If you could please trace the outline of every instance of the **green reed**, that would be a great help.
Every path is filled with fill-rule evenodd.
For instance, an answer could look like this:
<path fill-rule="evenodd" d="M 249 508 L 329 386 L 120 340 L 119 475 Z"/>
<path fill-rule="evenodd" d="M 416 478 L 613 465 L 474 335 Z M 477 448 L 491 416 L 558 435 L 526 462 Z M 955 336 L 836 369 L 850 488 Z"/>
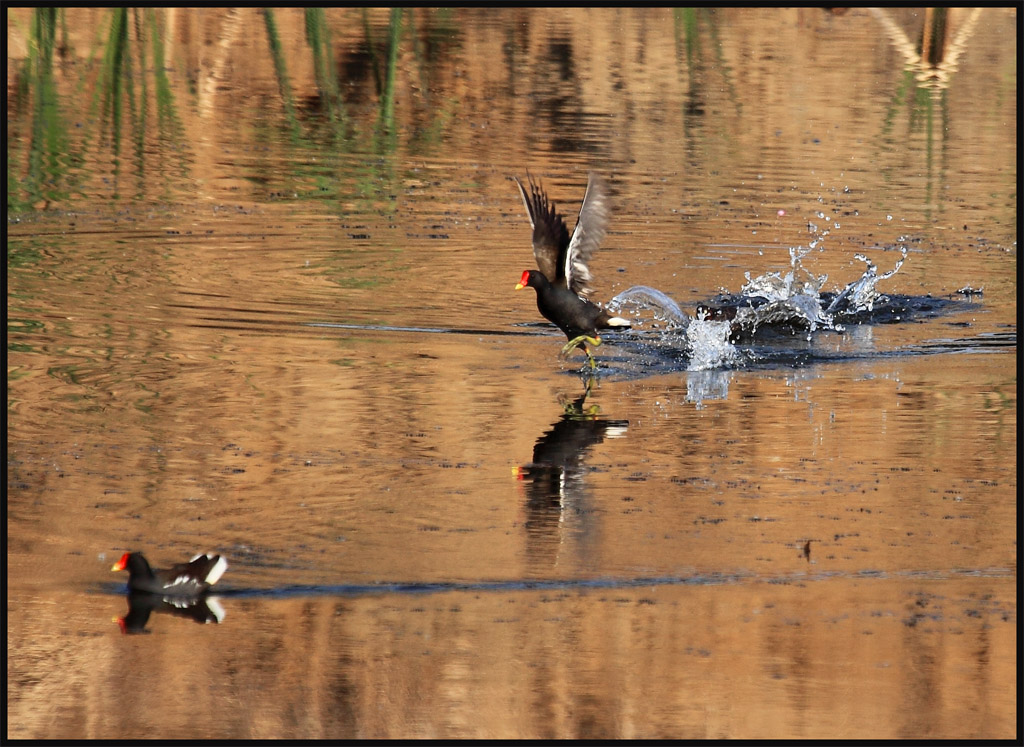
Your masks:
<path fill-rule="evenodd" d="M 333 59 L 330 32 L 323 8 L 307 8 L 305 12 L 306 39 L 313 55 L 315 75 L 325 114 L 338 140 L 343 139 L 345 134 L 346 117 L 337 74 Z"/>
<path fill-rule="evenodd" d="M 56 40 L 58 20 L 61 12 L 58 8 L 48 7 L 34 9 L 28 35 L 29 49 L 25 67 L 17 88 L 22 99 L 31 101 L 31 114 L 25 178 L 19 182 L 11 166 L 21 161 L 11 149 L 17 147 L 17 138 L 8 137 L 7 153 L 8 209 L 22 209 L 40 202 L 47 205 L 66 196 L 62 176 L 66 167 L 64 156 L 68 151 L 67 125 L 60 116 L 56 82 L 54 76 L 54 58 L 57 48 Z"/>
<path fill-rule="evenodd" d="M 152 8 L 145 8 L 148 29 L 152 40 L 152 59 L 156 92 L 155 96 L 158 117 L 162 130 L 177 136 L 183 135 L 183 127 L 175 106 L 175 101 L 170 79 L 167 72 L 166 59 L 162 32 L 156 11 Z"/>
<path fill-rule="evenodd" d="M 301 132 L 296 115 L 294 100 L 287 71 L 287 67 L 276 23 L 274 11 L 270 8 L 264 8 L 263 12 L 268 39 L 283 105 L 287 122 L 293 138 L 297 139 L 301 136 Z"/>
<path fill-rule="evenodd" d="M 388 57 L 384 87 L 381 95 L 380 106 L 380 122 L 385 132 L 391 134 L 395 133 L 395 109 L 394 105 L 395 91 L 395 84 L 402 29 L 402 18 L 403 10 L 399 8 L 393 8 L 390 15 Z"/>
<path fill-rule="evenodd" d="M 14 66 L 8 122 L 8 210 L 22 210 L 59 201 L 81 193 L 105 193 L 117 200 L 125 188 L 121 174 L 131 172 L 131 197 L 141 199 L 163 184 L 167 188 L 189 180 L 189 159 L 181 157 L 185 128 L 175 91 L 181 64 L 169 62 L 166 40 L 168 11 L 156 8 L 117 8 L 101 11 L 103 22 L 93 33 L 89 50 L 81 50 L 78 66 L 55 67 L 56 57 L 75 54 L 68 47 L 66 27 L 71 9 L 46 7 L 33 10 L 30 28 L 22 30 L 30 48 L 23 64 Z M 352 150 L 362 146 L 376 153 L 391 153 L 399 146 L 399 119 L 417 122 L 409 131 L 410 147 L 421 148 L 440 141 L 457 108 L 457 101 L 431 103 L 429 71 L 438 46 L 427 48 L 424 37 L 447 38 L 459 32 L 449 14 L 391 8 L 383 38 L 374 39 L 368 11 L 361 11 L 366 40 L 355 44 L 369 51 L 376 94 L 375 114 L 361 123 L 347 111 L 337 52 L 332 41 L 330 18 L 360 16 L 332 14 L 322 8 L 304 8 L 305 39 L 313 64 L 320 105 L 319 116 L 308 118 L 299 109 L 278 22 L 280 10 L 260 9 L 268 43 L 263 49 L 272 62 L 283 111 L 284 127 L 294 142 L 316 148 L 320 126 L 337 149 Z M 407 46 L 412 50 L 410 75 L 415 84 L 415 95 L 400 97 L 402 50 Z M 253 124 L 275 126 L 261 111 Z M 189 78 L 184 81 L 195 94 L 195 82 Z M 167 147 L 152 148 L 154 137 Z M 422 30 L 415 25 L 418 18 L 426 19 Z M 412 111 L 399 111 L 408 104 Z"/>

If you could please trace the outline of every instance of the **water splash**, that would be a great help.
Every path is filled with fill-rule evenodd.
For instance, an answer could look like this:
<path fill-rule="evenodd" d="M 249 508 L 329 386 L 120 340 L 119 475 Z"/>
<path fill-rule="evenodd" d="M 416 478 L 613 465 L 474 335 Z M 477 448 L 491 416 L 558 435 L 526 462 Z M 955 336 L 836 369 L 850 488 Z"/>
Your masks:
<path fill-rule="evenodd" d="M 878 282 L 893 276 L 899 271 L 907 257 L 907 246 L 900 244 L 901 256 L 892 270 L 882 275 L 877 275 L 877 268 L 868 257 L 860 253 L 856 254 L 855 258 L 866 263 L 867 268 L 861 278 L 847 285 L 845 289 L 838 294 L 828 307 L 827 312 L 848 310 L 854 313 L 873 310 L 875 302 L 885 298 L 876 288 Z"/>
<path fill-rule="evenodd" d="M 854 255 L 867 266 L 861 276 L 837 292 L 823 291 L 828 275 L 816 275 L 802 264 L 811 251 L 823 252 L 822 242 L 830 231 L 808 223 L 813 239 L 807 246 L 790 248 L 790 269 L 785 272 L 768 272 L 755 277 L 745 272 L 746 282 L 735 296 L 724 293 L 717 299 L 718 308 L 699 307 L 696 317 L 690 317 L 668 294 L 647 286 L 634 286 L 614 297 L 608 304 L 609 311 L 630 315 L 635 330 L 648 328 L 659 332 L 655 338 L 646 337 L 643 341 L 661 356 L 687 360 L 688 371 L 702 371 L 734 366 L 752 357 L 752 353 L 741 352 L 734 344 L 737 340 L 753 338 L 760 328 L 805 330 L 808 342 L 818 329 L 846 332 L 842 323 L 865 322 L 864 315 L 888 300 L 877 288 L 878 284 L 896 274 L 908 257 L 903 236 L 899 240 L 900 258 L 890 271 L 880 274 L 876 265 L 863 253 Z M 831 219 L 823 214 L 817 215 L 828 223 Z"/>
<path fill-rule="evenodd" d="M 688 360 L 687 371 L 704 371 L 737 365 L 743 358 L 738 350 L 730 341 L 732 326 L 731 321 L 718 321 L 698 318 L 691 320 L 686 333 L 686 352 Z"/>
<path fill-rule="evenodd" d="M 791 269 L 784 275 L 778 272 L 769 272 L 752 279 L 749 272 L 745 273 L 747 281 L 741 289 L 741 299 L 763 299 L 767 303 L 743 306 L 737 311 L 736 320 L 744 331 L 751 335 L 760 325 L 805 323 L 809 326 L 808 339 L 819 326 L 831 329 L 835 328 L 833 317 L 822 308 L 821 290 L 828 275 L 816 276 L 802 266 L 802 259 L 816 247 L 817 242 L 812 242 L 808 248 L 799 247 L 789 248 Z"/>
<path fill-rule="evenodd" d="M 701 318 L 690 318 L 672 298 L 659 290 L 645 286 L 634 286 L 619 294 L 610 301 L 607 308 L 614 313 L 628 313 L 635 329 L 649 328 L 660 332 L 659 336 L 652 341 L 659 348 L 661 353 L 674 353 L 687 361 L 686 369 L 690 371 L 701 371 L 730 366 L 740 361 L 740 354 L 730 342 L 731 325 L 729 321 L 717 321 Z"/>
<path fill-rule="evenodd" d="M 690 322 L 690 318 L 670 296 L 656 289 L 645 286 L 634 286 L 614 296 L 607 306 L 608 310 L 616 314 L 625 312 L 630 314 L 634 327 L 642 327 L 649 326 L 654 329 L 660 328 L 685 332 Z"/>
<path fill-rule="evenodd" d="M 864 314 L 872 312 L 876 304 L 888 302 L 888 298 L 878 290 L 878 284 L 896 274 L 906 260 L 908 252 L 904 237 L 899 237 L 900 258 L 890 271 L 879 275 L 877 267 L 866 255 L 859 253 L 854 256 L 867 265 L 864 273 L 837 293 L 823 291 L 828 275 L 817 276 L 802 265 L 804 258 L 813 250 L 823 251 L 819 244 L 828 231 L 819 232 L 812 223 L 809 227 L 818 237 L 806 247 L 790 248 L 790 269 L 787 273 L 769 272 L 754 278 L 745 272 L 746 281 L 738 296 L 724 296 L 721 301 L 736 309 L 733 330 L 735 336 L 753 337 L 760 327 L 807 328 L 807 341 L 811 340 L 814 332 L 819 329 L 845 332 L 844 322 L 863 321 Z"/>

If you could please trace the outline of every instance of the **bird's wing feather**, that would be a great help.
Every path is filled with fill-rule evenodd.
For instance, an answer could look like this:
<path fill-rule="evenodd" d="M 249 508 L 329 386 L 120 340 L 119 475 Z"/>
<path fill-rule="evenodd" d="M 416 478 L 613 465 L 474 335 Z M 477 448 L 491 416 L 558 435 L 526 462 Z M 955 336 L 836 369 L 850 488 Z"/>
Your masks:
<path fill-rule="evenodd" d="M 581 208 L 577 223 L 565 254 L 561 259 L 563 263 L 562 271 L 568 288 L 585 299 L 591 290 L 589 284 L 592 278 L 588 266 L 590 258 L 605 236 L 610 211 L 606 184 L 598 174 L 590 173 L 587 188 Z"/>
<path fill-rule="evenodd" d="M 565 277 L 563 272 L 565 252 L 569 244 L 569 234 L 564 222 L 557 212 L 554 204 L 550 202 L 542 188 L 535 184 L 531 177 L 527 174 L 530 191 L 529 195 L 518 177 L 514 177 L 519 189 L 533 229 L 532 241 L 535 259 L 539 269 L 552 284 L 565 286 Z"/>

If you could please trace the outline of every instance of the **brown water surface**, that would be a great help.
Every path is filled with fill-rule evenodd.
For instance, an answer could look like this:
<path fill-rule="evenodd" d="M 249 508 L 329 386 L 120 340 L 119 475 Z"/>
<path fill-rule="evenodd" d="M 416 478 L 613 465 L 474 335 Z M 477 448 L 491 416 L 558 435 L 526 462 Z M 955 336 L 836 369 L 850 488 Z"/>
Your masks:
<path fill-rule="evenodd" d="M 950 9 L 940 25 L 931 11 L 508 9 L 274 11 L 284 68 L 275 66 L 264 12 L 244 9 L 127 11 L 125 91 L 104 94 L 104 55 L 119 17 L 110 10 L 70 9 L 59 14 L 51 69 L 40 58 L 33 10 L 8 12 L 8 736 L 21 738 L 662 737 L 687 738 L 1013 738 L 1017 728 L 1016 10 Z M 529 226 L 511 175 L 540 177 L 572 227 L 590 169 L 612 185 L 613 223 L 592 264 L 600 302 L 636 284 L 660 289 L 687 310 L 753 276 L 790 269 L 790 248 L 821 240 L 802 262 L 834 292 L 864 272 L 860 251 L 887 272 L 907 246 L 908 260 L 879 290 L 952 302 L 943 313 L 782 339 L 731 366 L 689 371 L 685 357 L 646 368 L 634 347 L 658 331 L 607 336 L 594 382 L 556 355 L 565 338 L 539 319 L 532 291 L 512 291 L 531 259 Z M 210 549 L 228 556 L 218 625 L 154 611 L 141 635 L 121 635 L 125 578 L 108 570 L 124 550 L 142 550 L 158 566 Z M 318 67 L 315 38 L 326 40 L 326 67 Z"/>

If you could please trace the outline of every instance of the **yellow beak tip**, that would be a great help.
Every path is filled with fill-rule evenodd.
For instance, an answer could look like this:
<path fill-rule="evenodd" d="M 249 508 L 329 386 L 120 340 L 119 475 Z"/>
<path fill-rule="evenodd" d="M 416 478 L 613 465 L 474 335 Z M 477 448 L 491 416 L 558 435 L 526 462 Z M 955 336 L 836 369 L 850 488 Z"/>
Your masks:
<path fill-rule="evenodd" d="M 515 290 L 520 290 L 525 287 L 522 283 L 517 283 L 515 287 Z"/>

